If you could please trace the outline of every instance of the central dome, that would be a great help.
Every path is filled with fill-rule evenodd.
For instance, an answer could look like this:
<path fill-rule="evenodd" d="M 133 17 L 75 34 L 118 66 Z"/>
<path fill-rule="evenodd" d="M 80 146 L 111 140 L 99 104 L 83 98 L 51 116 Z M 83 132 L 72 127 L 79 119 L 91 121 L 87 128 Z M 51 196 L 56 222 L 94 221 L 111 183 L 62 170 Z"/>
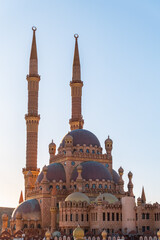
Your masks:
<path fill-rule="evenodd" d="M 64 147 L 65 145 L 65 140 L 64 140 L 67 135 L 69 135 L 73 137 L 73 146 L 76 146 L 78 143 L 80 146 L 84 146 L 82 145 L 86 144 L 86 146 L 90 146 L 90 145 L 94 146 L 97 145 L 97 147 L 100 147 L 100 143 L 97 137 L 91 132 L 87 130 L 83 129 L 77 129 L 75 130 L 74 130 L 65 135 L 65 136 L 62 140 L 60 146 L 60 147 Z"/>

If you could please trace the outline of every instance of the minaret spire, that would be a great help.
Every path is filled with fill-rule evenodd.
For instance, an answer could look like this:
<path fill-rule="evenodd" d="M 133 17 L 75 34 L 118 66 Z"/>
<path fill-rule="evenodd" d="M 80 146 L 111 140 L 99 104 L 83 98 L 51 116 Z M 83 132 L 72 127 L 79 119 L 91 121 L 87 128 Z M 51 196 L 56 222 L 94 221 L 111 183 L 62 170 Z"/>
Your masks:
<path fill-rule="evenodd" d="M 30 56 L 30 62 L 29 71 L 29 75 L 32 76 L 38 75 L 38 64 L 37 51 L 36 42 L 36 38 L 35 33 L 37 29 L 36 27 L 32 27 L 33 33 L 32 44 Z"/>
<path fill-rule="evenodd" d="M 76 81 L 80 82 L 79 81 L 81 82 L 81 78 L 80 63 L 79 55 L 78 44 L 78 37 L 80 37 L 76 34 L 74 35 L 75 39 L 75 48 L 74 53 L 73 66 L 72 81 Z"/>
<path fill-rule="evenodd" d="M 37 157 L 38 135 L 38 128 L 40 117 L 38 113 L 38 97 L 39 85 L 40 77 L 38 74 L 38 60 L 37 55 L 36 38 L 35 33 L 37 29 L 36 27 L 32 27 L 33 32 L 33 36 L 31 50 L 29 65 L 29 75 L 27 75 L 28 87 L 28 112 L 25 116 L 27 131 L 26 155 L 26 168 L 23 168 L 23 172 L 25 180 L 25 199 L 27 196 L 27 186 L 29 181 L 30 181 L 29 177 L 28 172 L 31 172 L 32 176 L 32 184 L 34 188 L 35 182 L 39 173 L 39 169 L 37 167 Z"/>
<path fill-rule="evenodd" d="M 144 187 L 142 187 L 142 191 L 141 198 L 142 203 L 146 203 L 146 198 L 145 194 Z"/>
<path fill-rule="evenodd" d="M 81 80 L 81 74 L 80 63 L 78 45 L 78 39 L 79 35 L 77 34 L 74 35 L 75 39 L 75 46 L 73 63 L 72 76 L 72 80 L 70 83 L 71 88 L 72 104 L 72 116 L 69 122 L 70 124 L 70 129 L 73 130 L 78 129 L 82 129 L 83 127 L 84 122 L 83 118 L 81 114 L 81 100 L 83 83 Z"/>

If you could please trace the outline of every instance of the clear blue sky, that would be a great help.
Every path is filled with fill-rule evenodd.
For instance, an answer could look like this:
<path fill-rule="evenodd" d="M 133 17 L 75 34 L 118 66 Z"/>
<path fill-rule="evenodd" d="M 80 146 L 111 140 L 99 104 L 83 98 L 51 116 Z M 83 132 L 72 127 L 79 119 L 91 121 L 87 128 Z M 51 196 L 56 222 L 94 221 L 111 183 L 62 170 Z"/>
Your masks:
<path fill-rule="evenodd" d="M 95 133 L 104 148 L 104 142 L 108 135 L 113 139 L 113 166 L 116 171 L 121 165 L 124 169 L 125 189 L 127 188 L 128 180 L 127 175 L 130 169 L 133 173 L 134 192 L 136 197 L 140 196 L 142 187 L 144 185 L 148 202 L 160 201 L 159 179 L 160 159 L 160 49 L 160 1 L 136 0 L 103 0 L 78 0 L 44 1 L 36 0 L 18 1 L 0 0 L 0 107 L 1 111 L 0 126 L 0 206 L 10 206 L 15 207 L 18 203 L 20 192 L 24 185 L 22 169 L 25 165 L 26 128 L 24 116 L 27 111 L 27 77 L 32 35 L 31 28 L 34 24 L 37 28 L 37 41 L 39 64 L 39 72 L 41 76 L 39 96 L 39 112 L 41 116 L 39 131 L 38 166 L 41 168 L 49 162 L 48 145 L 53 137 L 58 147 L 62 138 L 69 130 L 68 120 L 71 114 L 71 100 L 69 83 L 71 79 L 74 44 L 74 32 L 79 34 L 79 46 L 82 76 L 84 82 L 83 93 L 83 114 L 85 122 L 85 128 Z"/>

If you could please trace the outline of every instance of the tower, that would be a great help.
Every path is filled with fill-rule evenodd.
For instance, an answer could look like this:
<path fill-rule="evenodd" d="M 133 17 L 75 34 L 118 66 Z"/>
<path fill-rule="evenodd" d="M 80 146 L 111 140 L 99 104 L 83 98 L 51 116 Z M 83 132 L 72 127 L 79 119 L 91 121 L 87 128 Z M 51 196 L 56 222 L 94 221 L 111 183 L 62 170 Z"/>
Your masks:
<path fill-rule="evenodd" d="M 146 198 L 145 194 L 144 187 L 142 189 L 141 200 L 144 205 L 146 202 Z"/>
<path fill-rule="evenodd" d="M 39 85 L 40 77 L 38 73 L 38 60 L 37 55 L 36 38 L 35 33 L 37 29 L 35 28 L 37 27 L 32 27 L 33 32 L 33 36 L 31 50 L 29 68 L 29 74 L 26 78 L 28 82 L 28 112 L 25 116 L 27 131 L 26 155 L 26 166 L 23 170 L 24 177 L 25 183 L 25 199 L 27 193 L 28 175 L 29 170 L 32 174 L 32 180 L 31 178 L 32 185 L 34 188 L 35 182 L 39 173 L 39 169 L 37 167 L 37 154 L 38 132 L 38 126 L 40 118 L 40 116 L 38 113 L 38 97 Z"/>
<path fill-rule="evenodd" d="M 82 93 L 83 81 L 81 81 L 81 74 L 80 63 L 78 45 L 78 34 L 76 34 L 74 35 L 75 39 L 75 46 L 73 63 L 72 80 L 70 83 L 72 100 L 72 115 L 70 120 L 69 121 L 70 125 L 70 129 L 73 130 L 78 129 L 82 129 L 83 127 L 84 122 L 83 118 L 81 114 L 81 99 Z"/>

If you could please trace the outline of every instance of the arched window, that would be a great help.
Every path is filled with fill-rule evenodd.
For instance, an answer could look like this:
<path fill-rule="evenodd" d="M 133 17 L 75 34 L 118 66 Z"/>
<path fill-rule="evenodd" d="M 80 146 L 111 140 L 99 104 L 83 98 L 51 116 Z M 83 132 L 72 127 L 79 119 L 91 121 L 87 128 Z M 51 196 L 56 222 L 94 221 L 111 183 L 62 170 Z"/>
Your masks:
<path fill-rule="evenodd" d="M 62 188 L 65 189 L 66 189 L 66 186 L 64 184 Z"/>
<path fill-rule="evenodd" d="M 85 215 L 81 214 L 81 221 L 84 221 L 84 216 Z"/>
<path fill-rule="evenodd" d="M 107 185 L 105 185 L 105 189 L 107 189 Z"/>
<path fill-rule="evenodd" d="M 86 153 L 89 153 L 89 149 L 86 149 Z"/>
<path fill-rule="evenodd" d="M 76 214 L 76 221 L 78 221 L 78 214 Z"/>
<path fill-rule="evenodd" d="M 38 223 L 37 228 L 41 229 L 41 225 L 39 224 Z"/>
<path fill-rule="evenodd" d="M 89 215 L 87 213 L 86 218 L 86 220 L 89 221 Z"/>
<path fill-rule="evenodd" d="M 80 152 L 83 152 L 83 149 L 80 149 Z"/>
<path fill-rule="evenodd" d="M 56 185 L 56 189 L 60 189 L 59 185 Z"/>
<path fill-rule="evenodd" d="M 92 150 L 92 154 L 96 153 L 95 152 L 95 150 Z"/>
<path fill-rule="evenodd" d="M 28 228 L 28 225 L 26 224 L 24 224 L 24 228 Z"/>
<path fill-rule="evenodd" d="M 142 219 L 145 219 L 145 215 L 146 214 L 142 213 Z"/>
<path fill-rule="evenodd" d="M 86 183 L 85 188 L 89 188 L 89 184 L 87 184 Z"/>
<path fill-rule="evenodd" d="M 66 215 L 66 219 L 65 219 L 67 222 L 67 213 Z"/>
<path fill-rule="evenodd" d="M 70 221 L 72 221 L 72 214 L 70 214 Z"/>
<path fill-rule="evenodd" d="M 146 219 L 149 219 L 149 213 L 146 214 Z"/>
<path fill-rule="evenodd" d="M 102 188 L 102 184 L 99 184 L 99 188 Z"/>
<path fill-rule="evenodd" d="M 32 224 L 31 223 L 30 228 L 34 228 L 34 224 Z"/>
<path fill-rule="evenodd" d="M 119 221 L 119 213 L 116 213 L 116 221 Z"/>
<path fill-rule="evenodd" d="M 96 185 L 94 184 L 92 184 L 92 188 L 95 189 L 96 187 Z"/>

